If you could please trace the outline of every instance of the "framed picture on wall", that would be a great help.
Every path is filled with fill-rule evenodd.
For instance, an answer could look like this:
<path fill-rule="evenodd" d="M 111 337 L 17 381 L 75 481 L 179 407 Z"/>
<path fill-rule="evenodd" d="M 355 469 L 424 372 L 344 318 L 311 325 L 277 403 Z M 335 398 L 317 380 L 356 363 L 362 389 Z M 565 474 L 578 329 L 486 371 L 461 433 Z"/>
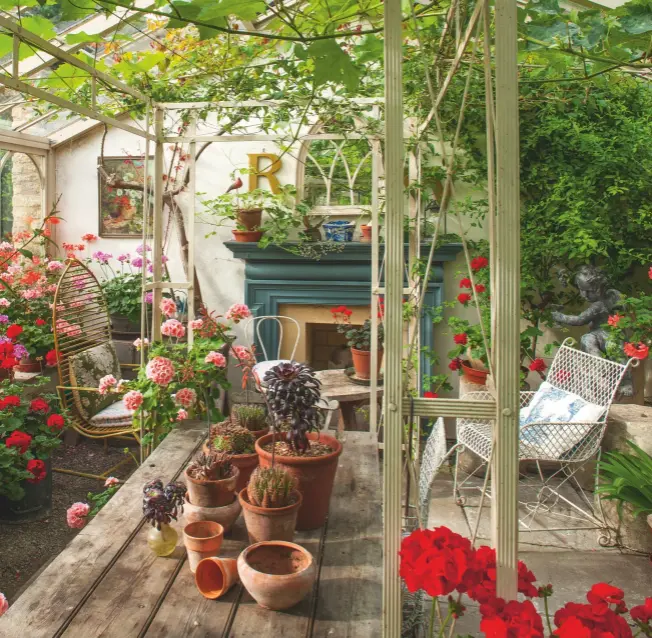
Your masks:
<path fill-rule="evenodd" d="M 120 183 L 129 184 L 143 184 L 145 161 L 144 157 L 125 156 L 117 157 L 108 157 L 104 156 L 104 170 L 110 175 L 116 175 L 119 182 L 115 185 L 108 184 L 99 168 L 101 158 L 98 158 L 99 210 L 99 236 L 107 238 L 134 237 L 142 237 L 144 206 L 144 195 L 142 190 L 121 187 Z"/>

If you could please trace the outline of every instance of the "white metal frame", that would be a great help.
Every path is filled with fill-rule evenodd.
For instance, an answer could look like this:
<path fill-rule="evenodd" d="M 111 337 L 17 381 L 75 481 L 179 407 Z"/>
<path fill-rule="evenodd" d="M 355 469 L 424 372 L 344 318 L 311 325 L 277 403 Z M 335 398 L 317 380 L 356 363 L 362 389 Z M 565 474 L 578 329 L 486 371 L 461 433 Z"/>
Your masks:
<path fill-rule="evenodd" d="M 272 321 L 277 324 L 279 332 L 276 360 L 280 360 L 284 333 L 283 320 L 288 321 L 294 325 L 296 329 L 296 333 L 294 345 L 289 359 L 294 361 L 294 359 L 301 335 L 299 322 L 295 319 L 289 316 L 277 315 L 273 316 L 269 315 L 252 317 L 244 327 L 245 339 L 248 343 L 253 343 L 256 336 L 261 346 L 265 362 L 270 360 L 265 344 L 260 331 L 262 324 L 266 321 Z"/>

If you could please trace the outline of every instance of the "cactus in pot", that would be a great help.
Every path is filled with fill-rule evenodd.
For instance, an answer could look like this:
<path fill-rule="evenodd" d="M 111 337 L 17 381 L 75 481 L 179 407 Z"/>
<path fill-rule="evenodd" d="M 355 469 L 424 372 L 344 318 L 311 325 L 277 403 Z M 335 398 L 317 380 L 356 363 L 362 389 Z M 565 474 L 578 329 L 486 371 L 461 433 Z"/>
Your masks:
<path fill-rule="evenodd" d="M 219 434 L 213 439 L 212 444 L 213 449 L 217 451 L 228 452 L 231 456 L 231 461 L 239 470 L 239 476 L 237 482 L 236 488 L 238 492 L 246 486 L 254 469 L 258 464 L 258 456 L 255 451 L 255 437 L 250 431 L 243 427 L 230 425 L 227 430 Z"/>
<path fill-rule="evenodd" d="M 231 455 L 223 451 L 211 451 L 207 454 L 203 452 L 193 459 L 185 471 L 186 482 L 188 487 L 188 498 L 191 504 L 203 507 L 222 507 L 233 502 L 240 470 L 232 463 Z"/>
<path fill-rule="evenodd" d="M 252 432 L 253 432 L 257 439 L 269 430 L 267 419 L 267 414 L 264 406 L 260 405 L 247 405 L 243 404 L 234 406 L 231 412 L 231 420 L 237 426 L 243 427 Z"/>
<path fill-rule="evenodd" d="M 279 467 L 267 468 L 258 467 L 252 474 L 247 490 L 247 495 L 250 503 L 258 507 L 267 508 L 279 508 L 286 507 L 294 502 L 295 498 L 295 480 L 287 471 Z"/>

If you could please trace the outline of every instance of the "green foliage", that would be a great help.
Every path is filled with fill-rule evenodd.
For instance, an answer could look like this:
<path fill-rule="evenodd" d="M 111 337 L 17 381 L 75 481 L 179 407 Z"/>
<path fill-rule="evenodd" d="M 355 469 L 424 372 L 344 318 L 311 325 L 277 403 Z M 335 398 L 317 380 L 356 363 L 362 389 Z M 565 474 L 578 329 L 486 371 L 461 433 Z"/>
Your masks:
<path fill-rule="evenodd" d="M 265 407 L 260 405 L 247 405 L 243 404 L 234 406 L 231 412 L 231 418 L 236 424 L 251 431 L 255 431 L 263 429 L 267 427 L 267 415 Z"/>
<path fill-rule="evenodd" d="M 633 516 L 652 514 L 652 457 L 640 448 L 630 441 L 625 441 L 633 452 L 627 453 L 616 451 L 606 453 L 604 460 L 600 462 L 600 472 L 604 482 L 598 486 L 597 491 L 603 499 L 619 501 L 619 511 L 622 517 L 622 504 L 627 503 L 633 507 Z"/>
<path fill-rule="evenodd" d="M 140 323 L 141 317 L 142 275 L 134 273 L 120 273 L 115 276 L 102 282 L 101 287 L 107 303 L 108 310 L 111 315 L 120 315 L 125 317 L 134 323 Z"/>
<path fill-rule="evenodd" d="M 236 426 L 231 426 L 223 433 L 215 437 L 213 441 L 213 447 L 215 450 L 227 452 L 234 455 L 251 454 L 255 453 L 255 437 L 249 430 L 244 427 Z"/>
<path fill-rule="evenodd" d="M 187 472 L 190 477 L 200 480 L 209 480 L 214 481 L 226 479 L 233 475 L 233 468 L 231 456 L 225 452 L 219 451 L 212 451 L 207 454 L 202 452 L 193 459 L 187 468 Z"/>
<path fill-rule="evenodd" d="M 623 360 L 623 342 L 630 343 L 637 347 L 644 346 L 652 349 L 652 295 L 641 293 L 639 295 L 626 298 L 622 301 L 621 308 L 616 315 L 612 316 L 612 325 L 603 326 L 609 333 L 607 344 L 607 355 L 614 360 Z"/>
<path fill-rule="evenodd" d="M 117 484 L 109 487 L 104 491 L 97 493 L 88 492 L 87 499 L 91 508 L 89 514 L 89 518 L 93 517 L 98 514 L 100 510 L 104 507 L 113 496 L 121 487 L 122 483 Z"/>

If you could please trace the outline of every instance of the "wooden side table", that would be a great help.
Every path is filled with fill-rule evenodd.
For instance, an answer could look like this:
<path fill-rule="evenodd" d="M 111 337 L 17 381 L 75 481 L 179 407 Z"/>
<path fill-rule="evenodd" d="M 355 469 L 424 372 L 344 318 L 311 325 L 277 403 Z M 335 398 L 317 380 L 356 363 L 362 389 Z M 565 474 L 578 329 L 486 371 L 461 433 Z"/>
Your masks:
<path fill-rule="evenodd" d="M 369 387 L 357 384 L 351 381 L 344 371 L 345 370 L 329 370 L 319 371 L 315 373 L 316 378 L 322 383 L 321 391 L 322 397 L 332 400 L 337 400 L 340 405 L 337 432 L 339 433 L 344 431 L 346 422 L 353 423 L 355 420 L 355 412 L 356 404 L 369 401 L 371 394 Z M 378 390 L 378 398 L 382 397 L 382 386 Z"/>

